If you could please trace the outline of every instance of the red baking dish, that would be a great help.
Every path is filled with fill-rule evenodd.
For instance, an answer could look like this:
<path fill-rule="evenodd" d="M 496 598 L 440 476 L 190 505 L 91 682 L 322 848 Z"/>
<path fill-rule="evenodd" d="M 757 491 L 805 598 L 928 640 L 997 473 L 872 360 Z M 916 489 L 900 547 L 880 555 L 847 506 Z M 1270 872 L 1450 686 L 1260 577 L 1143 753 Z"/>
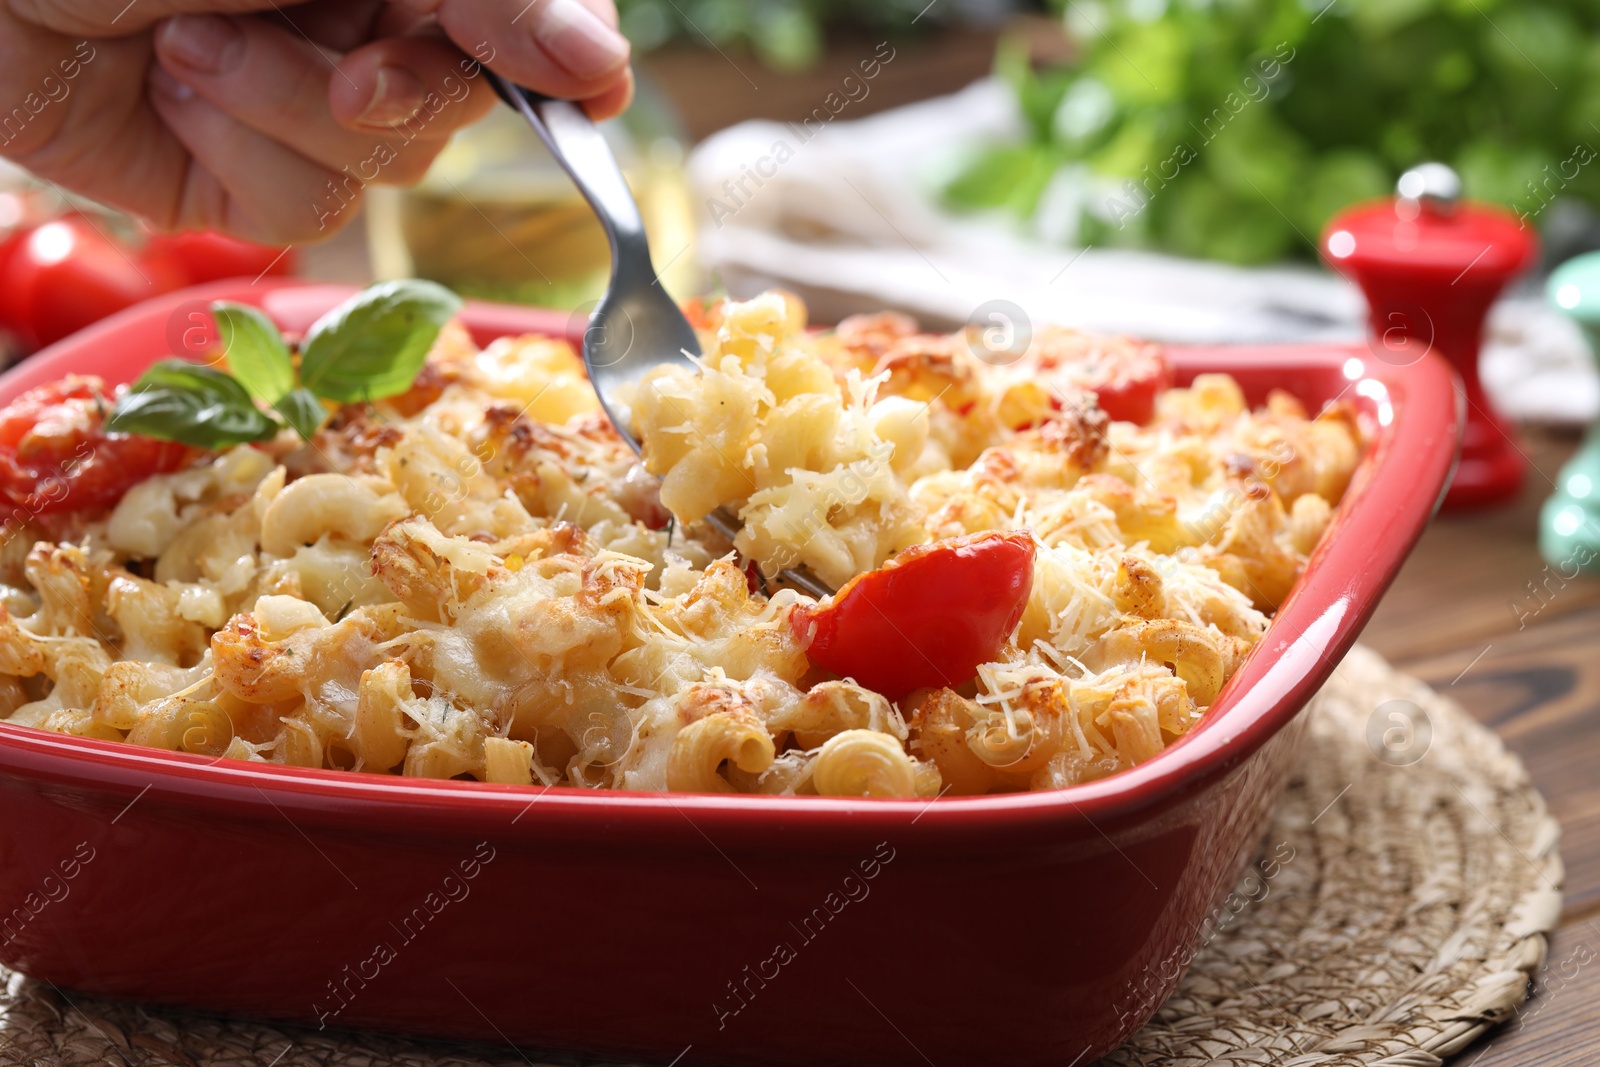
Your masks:
<path fill-rule="evenodd" d="M 1172 351 L 1180 382 L 1208 369 L 1234 374 L 1254 403 L 1279 386 L 1315 405 L 1338 396 L 1355 400 L 1375 434 L 1372 446 L 1312 563 L 1263 639 L 1200 726 L 1160 756 L 1123 774 L 1063 791 L 925 802 L 608 793 L 415 780 L 220 761 L 0 725 L 0 963 L 71 990 L 324 1026 L 371 1028 L 684 1063 L 767 1064 L 1087 1063 L 1127 1038 L 1167 997 L 1258 843 L 1264 819 L 1294 765 L 1306 721 L 1299 713 L 1354 640 L 1431 515 L 1452 464 L 1459 416 L 1451 374 L 1435 356 L 1395 367 L 1352 345 Z M 60 343 L 0 378 L 0 403 L 71 370 L 123 382 L 169 351 L 194 350 L 191 315 L 214 297 L 257 303 L 288 329 L 302 329 L 351 289 L 298 283 L 225 283 L 154 299 Z M 506 332 L 568 332 L 565 315 L 469 304 L 464 318 L 481 343 Z"/>

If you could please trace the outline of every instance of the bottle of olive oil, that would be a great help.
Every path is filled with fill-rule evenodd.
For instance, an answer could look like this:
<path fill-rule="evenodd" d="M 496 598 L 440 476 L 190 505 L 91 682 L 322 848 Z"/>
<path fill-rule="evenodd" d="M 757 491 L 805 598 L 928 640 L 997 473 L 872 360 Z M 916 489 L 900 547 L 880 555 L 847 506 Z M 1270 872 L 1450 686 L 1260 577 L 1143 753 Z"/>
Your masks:
<path fill-rule="evenodd" d="M 518 113 L 497 106 L 483 120 L 459 132 L 414 189 L 371 188 L 368 197 L 368 236 L 374 271 L 379 278 L 413 275 L 434 280 L 470 297 L 574 310 L 600 297 L 609 274 L 609 248 L 603 231 L 574 185 Z M 669 293 L 681 299 L 701 288 L 692 245 L 694 217 L 683 169 L 685 148 L 671 118 L 644 92 L 625 116 L 602 125 L 640 207 L 650 239 L 654 262 Z"/>

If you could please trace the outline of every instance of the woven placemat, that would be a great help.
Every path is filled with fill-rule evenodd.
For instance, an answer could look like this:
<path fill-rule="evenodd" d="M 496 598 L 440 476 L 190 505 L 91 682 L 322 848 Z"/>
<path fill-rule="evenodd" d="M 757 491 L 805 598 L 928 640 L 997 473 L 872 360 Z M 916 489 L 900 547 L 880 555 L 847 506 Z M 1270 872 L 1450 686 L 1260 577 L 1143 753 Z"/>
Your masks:
<path fill-rule="evenodd" d="M 1277 809 L 1257 863 L 1222 906 L 1182 985 L 1142 1031 L 1102 1062 L 1119 1067 L 1271 1064 L 1275 1067 L 1432 1067 L 1521 1006 L 1561 909 L 1558 830 L 1518 759 L 1458 707 L 1363 649 L 1356 649 L 1317 699 L 1303 762 Z M 572 1062 L 499 1049 L 449 1047 L 376 1035 L 333 1034 L 145 1008 L 62 992 L 18 975 L 8 975 L 0 1002 L 0 1063 L 45 1066 L 94 1064 L 307 1067 L 401 1064 L 419 1067 L 503 1067 Z"/>

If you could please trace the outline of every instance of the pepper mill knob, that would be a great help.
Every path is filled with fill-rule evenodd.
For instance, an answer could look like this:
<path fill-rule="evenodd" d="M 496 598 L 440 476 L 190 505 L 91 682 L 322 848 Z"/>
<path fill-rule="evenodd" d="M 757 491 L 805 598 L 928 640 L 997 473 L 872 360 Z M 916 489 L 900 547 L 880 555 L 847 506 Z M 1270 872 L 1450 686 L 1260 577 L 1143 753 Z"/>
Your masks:
<path fill-rule="evenodd" d="M 1421 210 L 1431 210 L 1439 214 L 1448 215 L 1454 212 L 1460 200 L 1462 190 L 1460 178 L 1452 168 L 1440 163 L 1431 162 L 1416 166 L 1402 174 L 1397 183 L 1396 213 L 1403 218 L 1416 218 Z"/>
<path fill-rule="evenodd" d="M 1580 571 L 1600 572 L 1600 420 L 1592 425 L 1581 445 L 1557 476 L 1557 490 L 1541 507 L 1540 548 L 1545 560 L 1568 578 Z M 1600 252 L 1579 255 L 1558 267 L 1547 281 L 1546 294 L 1550 302 L 1580 324 L 1596 358 L 1600 360 Z"/>
<path fill-rule="evenodd" d="M 1359 283 L 1369 302 L 1370 345 L 1374 358 L 1394 364 L 1409 365 L 1435 350 L 1449 360 L 1460 377 L 1466 408 L 1458 468 L 1443 503 L 1447 509 L 1491 505 L 1517 495 L 1527 468 L 1512 428 L 1499 417 L 1483 390 L 1478 369 L 1484 321 L 1493 301 L 1511 279 L 1530 265 L 1537 256 L 1537 240 L 1508 211 L 1460 199 L 1461 183 L 1454 171 L 1440 163 L 1425 163 L 1401 175 L 1395 198 L 1355 206 L 1332 218 L 1323 235 L 1322 252 L 1330 267 Z"/>

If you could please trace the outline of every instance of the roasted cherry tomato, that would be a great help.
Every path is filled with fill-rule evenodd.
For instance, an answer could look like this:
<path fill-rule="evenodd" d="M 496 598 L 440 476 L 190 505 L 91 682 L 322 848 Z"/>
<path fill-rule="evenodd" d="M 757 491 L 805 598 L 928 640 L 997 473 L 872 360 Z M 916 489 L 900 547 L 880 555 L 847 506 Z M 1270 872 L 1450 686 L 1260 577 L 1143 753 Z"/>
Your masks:
<path fill-rule="evenodd" d="M 211 231 L 196 231 L 166 235 L 152 235 L 140 253 L 141 262 L 167 262 L 176 266 L 187 285 L 235 277 L 286 276 L 294 271 L 296 256 L 287 248 L 241 240 Z"/>
<path fill-rule="evenodd" d="M 1113 420 L 1131 422 L 1142 425 L 1149 423 L 1154 416 L 1157 396 L 1172 385 L 1170 368 L 1159 350 L 1147 349 L 1132 353 L 1114 350 L 1094 358 L 1063 364 L 1056 372 L 1058 379 L 1068 385 L 1094 393 L 1102 410 Z"/>
<path fill-rule="evenodd" d="M 995 659 L 1019 621 L 1032 585 L 1034 546 L 1030 534 L 989 532 L 962 536 L 910 548 L 881 567 L 853 578 L 825 604 L 794 609 L 789 620 L 813 663 L 893 698 L 920 687 L 957 686 L 973 678 L 979 665 Z"/>
<path fill-rule="evenodd" d="M 180 468 L 192 452 L 184 445 L 129 434 L 104 432 L 103 422 L 114 401 L 97 377 L 71 376 L 27 392 L 0 410 L 0 496 L 6 504 L 32 514 L 105 507 L 115 504 L 130 487 L 151 475 Z"/>
<path fill-rule="evenodd" d="M 46 345 L 142 300 L 183 286 L 184 278 L 162 262 L 138 263 L 134 253 L 116 244 L 84 216 L 68 216 L 16 234 L 0 248 L 0 320 L 31 348 Z"/>

